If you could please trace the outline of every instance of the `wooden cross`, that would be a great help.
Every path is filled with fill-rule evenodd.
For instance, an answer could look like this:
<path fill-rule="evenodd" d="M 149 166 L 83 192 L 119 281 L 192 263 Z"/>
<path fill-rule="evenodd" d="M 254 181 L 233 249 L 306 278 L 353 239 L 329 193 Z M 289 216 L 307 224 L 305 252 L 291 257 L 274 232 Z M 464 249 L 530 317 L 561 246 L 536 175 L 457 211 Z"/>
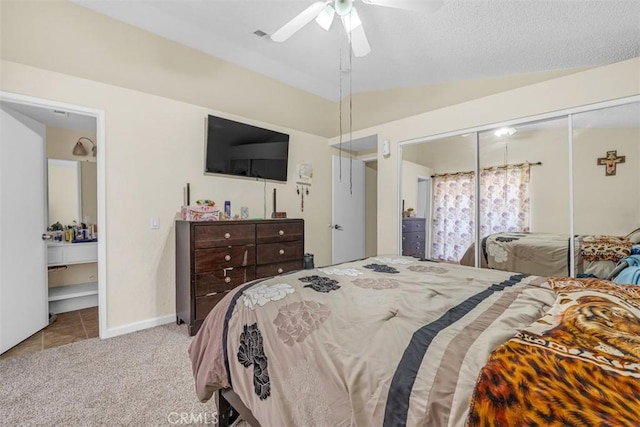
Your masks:
<path fill-rule="evenodd" d="M 605 176 L 611 176 L 616 175 L 616 167 L 618 163 L 625 163 L 626 156 L 617 156 L 617 150 L 608 151 L 605 157 L 597 159 L 597 165 L 605 165 Z"/>

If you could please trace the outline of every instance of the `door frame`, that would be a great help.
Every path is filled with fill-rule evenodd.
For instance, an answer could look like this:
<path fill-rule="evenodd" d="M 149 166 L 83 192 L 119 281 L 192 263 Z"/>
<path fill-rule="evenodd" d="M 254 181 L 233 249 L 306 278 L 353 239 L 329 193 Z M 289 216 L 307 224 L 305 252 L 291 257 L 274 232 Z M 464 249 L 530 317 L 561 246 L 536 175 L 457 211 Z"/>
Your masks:
<path fill-rule="evenodd" d="M 105 112 L 102 110 L 25 95 L 8 92 L 0 91 L 0 101 L 4 101 L 14 103 L 49 109 L 57 109 L 96 118 L 96 144 L 97 150 L 96 154 L 97 172 L 97 224 L 99 224 L 98 255 L 98 299 L 99 321 L 99 335 L 101 339 L 107 337 L 107 283 L 106 250 L 107 246 L 106 201 L 105 139 Z"/>
<path fill-rule="evenodd" d="M 418 183 L 418 194 L 420 191 L 420 182 L 428 182 L 426 198 L 425 197 L 429 209 L 424 211 L 425 225 L 425 258 L 431 258 L 431 235 L 432 229 L 431 225 L 432 213 L 432 180 L 431 176 L 418 175 L 417 179 Z"/>

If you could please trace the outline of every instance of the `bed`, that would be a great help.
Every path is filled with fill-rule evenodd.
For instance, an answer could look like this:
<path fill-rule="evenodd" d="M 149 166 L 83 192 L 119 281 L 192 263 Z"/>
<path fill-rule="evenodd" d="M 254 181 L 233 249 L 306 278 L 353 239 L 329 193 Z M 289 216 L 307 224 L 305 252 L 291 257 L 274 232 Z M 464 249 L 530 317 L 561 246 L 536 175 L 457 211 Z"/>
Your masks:
<path fill-rule="evenodd" d="M 254 425 L 271 426 L 401 426 L 524 425 L 566 425 L 570 421 L 579 426 L 586 415 L 594 425 L 632 425 L 635 414 L 640 413 L 640 294 L 637 287 L 618 286 L 596 279 L 555 279 L 392 256 L 373 258 L 250 282 L 231 291 L 210 313 L 189 347 L 197 396 L 204 403 L 218 392 L 238 398 L 236 405 Z M 589 340 L 582 335 L 590 328 L 600 332 L 599 339 Z M 599 383 L 593 384 L 582 371 L 573 378 L 567 374 L 582 368 Z M 571 362 L 559 371 L 556 364 L 563 358 Z M 594 316 L 580 318 L 581 310 L 593 310 Z M 574 401 L 566 394 L 572 392 L 577 395 Z"/>
<path fill-rule="evenodd" d="M 567 235 L 542 233 L 503 232 L 489 235 L 481 240 L 480 261 L 480 267 L 508 271 L 513 271 L 543 276 L 566 276 L 571 275 L 570 266 L 570 240 Z M 575 238 L 574 251 L 575 276 L 608 278 L 613 271 L 617 262 L 630 254 L 633 242 L 626 237 L 595 235 L 580 235 Z M 475 266 L 475 244 L 471 244 L 460 260 L 460 265 Z"/>

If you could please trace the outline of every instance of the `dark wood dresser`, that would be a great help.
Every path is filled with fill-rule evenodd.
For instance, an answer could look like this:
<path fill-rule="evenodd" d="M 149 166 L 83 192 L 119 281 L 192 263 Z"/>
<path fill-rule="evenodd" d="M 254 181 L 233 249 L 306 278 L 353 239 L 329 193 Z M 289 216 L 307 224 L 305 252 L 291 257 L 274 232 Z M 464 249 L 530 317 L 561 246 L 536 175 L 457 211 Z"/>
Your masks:
<path fill-rule="evenodd" d="M 199 222 L 176 220 L 176 308 L 177 324 L 187 323 L 190 336 L 196 334 L 207 314 L 228 292 L 237 286 L 254 279 L 273 276 L 290 271 L 302 269 L 304 250 L 304 221 L 300 219 L 274 219 L 272 220 L 255 220 Z"/>
<path fill-rule="evenodd" d="M 425 218 L 402 218 L 402 255 L 420 257 L 425 257 Z"/>

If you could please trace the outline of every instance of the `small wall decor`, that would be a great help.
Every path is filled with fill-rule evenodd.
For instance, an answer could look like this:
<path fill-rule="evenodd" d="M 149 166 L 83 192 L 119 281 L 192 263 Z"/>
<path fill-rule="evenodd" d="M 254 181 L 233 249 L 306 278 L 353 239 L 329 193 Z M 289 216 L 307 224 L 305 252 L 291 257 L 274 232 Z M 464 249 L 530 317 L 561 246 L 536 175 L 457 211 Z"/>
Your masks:
<path fill-rule="evenodd" d="M 296 169 L 296 182 L 300 184 L 305 184 L 309 185 L 312 183 L 313 173 L 313 168 L 312 164 L 298 163 Z"/>
<path fill-rule="evenodd" d="M 602 158 L 597 158 L 597 165 L 605 165 L 605 176 L 611 176 L 616 175 L 616 169 L 618 163 L 625 163 L 626 156 L 617 156 L 617 150 L 606 151 L 606 156 Z"/>

